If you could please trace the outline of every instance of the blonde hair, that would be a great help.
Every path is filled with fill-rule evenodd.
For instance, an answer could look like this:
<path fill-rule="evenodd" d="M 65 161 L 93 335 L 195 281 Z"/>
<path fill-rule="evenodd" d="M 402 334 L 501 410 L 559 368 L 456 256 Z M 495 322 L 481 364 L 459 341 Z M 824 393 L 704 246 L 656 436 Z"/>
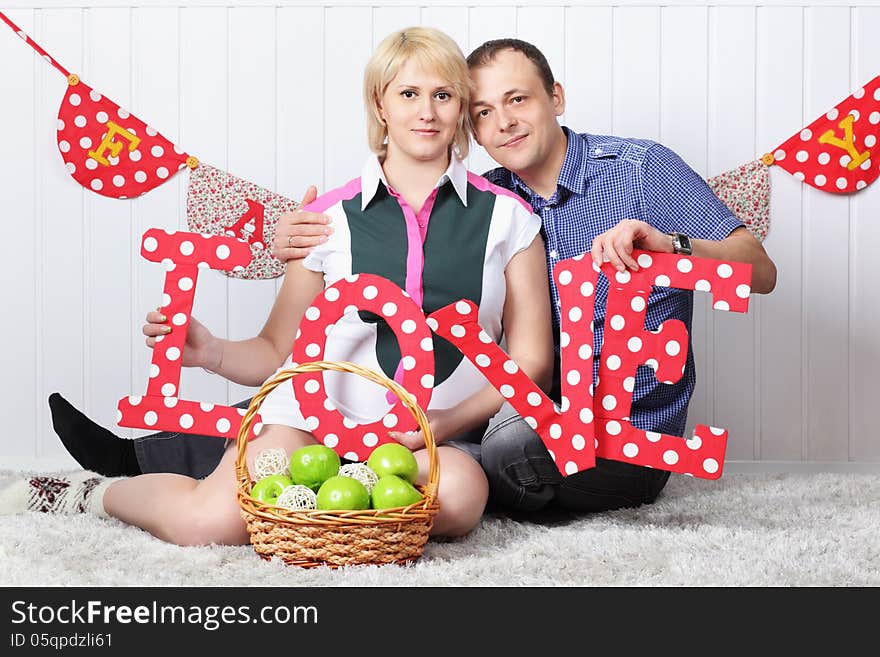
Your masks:
<path fill-rule="evenodd" d="M 452 38 L 437 29 L 425 27 L 410 27 L 390 34 L 377 46 L 365 68 L 363 90 L 367 122 L 368 141 L 370 150 L 381 157 L 385 156 L 387 129 L 379 113 L 379 102 L 391 82 L 405 63 L 410 60 L 448 80 L 461 102 L 459 118 L 452 146 L 458 157 L 463 158 L 468 155 L 471 124 L 469 112 L 470 92 L 469 70 L 463 54 Z"/>

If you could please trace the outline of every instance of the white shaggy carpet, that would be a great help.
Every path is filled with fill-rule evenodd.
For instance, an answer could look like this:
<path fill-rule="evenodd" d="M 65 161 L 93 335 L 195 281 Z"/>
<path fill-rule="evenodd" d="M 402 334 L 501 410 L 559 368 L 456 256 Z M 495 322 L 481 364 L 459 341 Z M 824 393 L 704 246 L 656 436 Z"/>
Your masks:
<path fill-rule="evenodd" d="M 409 566 L 301 569 L 259 559 L 250 546 L 183 548 L 164 543 L 136 528 L 117 522 L 82 516 L 55 517 L 32 513 L 0 517 L 0 586 L 662 586 L 880 586 L 880 474 L 826 474 L 728 474 L 713 482 L 674 475 L 655 505 L 540 524 L 489 514 L 469 536 L 459 540 L 429 541 L 421 560 Z M 0 487 L 14 474 L 0 471 Z"/>

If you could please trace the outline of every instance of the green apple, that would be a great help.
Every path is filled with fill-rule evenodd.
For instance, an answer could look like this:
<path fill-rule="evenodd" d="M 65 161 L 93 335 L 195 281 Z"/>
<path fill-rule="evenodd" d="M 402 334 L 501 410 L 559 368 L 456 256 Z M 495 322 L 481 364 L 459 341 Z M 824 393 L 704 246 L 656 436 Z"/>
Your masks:
<path fill-rule="evenodd" d="M 383 509 L 408 506 L 422 499 L 421 493 L 408 481 L 396 475 L 385 475 L 378 480 L 372 491 L 372 508 L 377 509 Z"/>
<path fill-rule="evenodd" d="M 273 505 L 275 505 L 277 499 L 284 489 L 294 484 L 291 478 L 285 475 L 276 474 L 264 477 L 255 483 L 250 492 L 251 497 L 261 502 Z"/>
<path fill-rule="evenodd" d="M 321 484 L 316 497 L 316 508 L 320 510 L 355 510 L 368 509 L 370 505 L 370 495 L 365 486 L 355 479 L 351 477 L 337 475 L 329 478 Z"/>
<path fill-rule="evenodd" d="M 337 474 L 341 463 L 340 458 L 333 449 L 321 444 L 303 446 L 291 453 L 289 470 L 291 478 L 295 484 L 305 485 L 313 490 L 317 491 L 323 482 Z"/>
<path fill-rule="evenodd" d="M 366 464 L 381 478 L 387 475 L 396 475 L 411 483 L 415 483 L 418 472 L 418 464 L 412 452 L 402 444 L 395 442 L 389 442 L 376 447 L 370 455 Z"/>

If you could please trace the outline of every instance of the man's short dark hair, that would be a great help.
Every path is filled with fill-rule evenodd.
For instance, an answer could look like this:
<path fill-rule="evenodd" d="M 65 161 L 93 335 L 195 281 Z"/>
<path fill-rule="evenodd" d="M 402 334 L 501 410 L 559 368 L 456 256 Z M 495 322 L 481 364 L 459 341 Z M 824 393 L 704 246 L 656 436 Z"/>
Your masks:
<path fill-rule="evenodd" d="M 549 96 L 553 96 L 555 79 L 546 57 L 536 46 L 522 40 L 513 38 L 507 38 L 487 41 L 473 51 L 467 58 L 468 68 L 473 69 L 488 65 L 495 57 L 497 53 L 506 50 L 510 50 L 521 53 L 535 65 L 543 85 Z"/>

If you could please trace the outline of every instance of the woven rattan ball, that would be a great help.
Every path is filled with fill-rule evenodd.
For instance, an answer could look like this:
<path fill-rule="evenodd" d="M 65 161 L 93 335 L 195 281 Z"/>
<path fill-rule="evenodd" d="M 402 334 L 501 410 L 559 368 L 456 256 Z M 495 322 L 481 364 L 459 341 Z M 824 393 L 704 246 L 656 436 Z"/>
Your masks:
<path fill-rule="evenodd" d="M 289 459 L 285 451 L 280 448 L 262 450 L 257 456 L 254 463 L 254 476 L 256 481 L 270 475 L 287 474 L 289 470 Z"/>
<path fill-rule="evenodd" d="M 364 463 L 349 463 L 341 466 L 338 473 L 341 476 L 347 476 L 355 479 L 364 485 L 368 492 L 372 493 L 373 488 L 378 480 L 378 475 Z"/>
<path fill-rule="evenodd" d="M 316 508 L 316 493 L 306 486 L 300 485 L 293 485 L 285 488 L 276 500 L 275 505 L 281 507 L 292 510 L 303 510 Z"/>

